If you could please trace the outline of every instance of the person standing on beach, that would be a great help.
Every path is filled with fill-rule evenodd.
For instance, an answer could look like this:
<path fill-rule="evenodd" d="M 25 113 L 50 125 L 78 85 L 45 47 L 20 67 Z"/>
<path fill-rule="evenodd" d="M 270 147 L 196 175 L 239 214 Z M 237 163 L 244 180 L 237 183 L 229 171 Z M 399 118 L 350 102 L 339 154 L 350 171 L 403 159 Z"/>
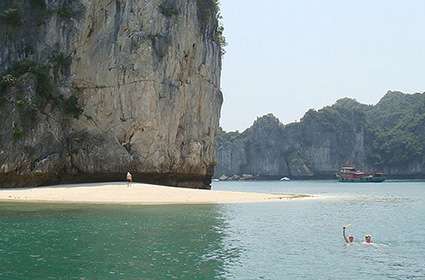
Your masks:
<path fill-rule="evenodd" d="M 133 181 L 132 176 L 133 175 L 129 172 L 127 172 L 127 186 L 130 187 L 131 187 L 132 181 Z"/>

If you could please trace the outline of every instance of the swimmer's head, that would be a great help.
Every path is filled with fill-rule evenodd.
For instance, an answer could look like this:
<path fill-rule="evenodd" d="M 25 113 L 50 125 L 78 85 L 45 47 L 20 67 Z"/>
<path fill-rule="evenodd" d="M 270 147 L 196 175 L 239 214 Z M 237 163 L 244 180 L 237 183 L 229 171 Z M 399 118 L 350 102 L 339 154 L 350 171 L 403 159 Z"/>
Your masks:
<path fill-rule="evenodd" d="M 350 235 L 349 234 L 348 239 L 351 244 L 354 240 L 354 236 L 353 235 Z"/>
<path fill-rule="evenodd" d="M 371 243 L 372 242 L 371 235 L 367 234 L 369 235 L 365 235 L 365 242 L 367 243 Z"/>

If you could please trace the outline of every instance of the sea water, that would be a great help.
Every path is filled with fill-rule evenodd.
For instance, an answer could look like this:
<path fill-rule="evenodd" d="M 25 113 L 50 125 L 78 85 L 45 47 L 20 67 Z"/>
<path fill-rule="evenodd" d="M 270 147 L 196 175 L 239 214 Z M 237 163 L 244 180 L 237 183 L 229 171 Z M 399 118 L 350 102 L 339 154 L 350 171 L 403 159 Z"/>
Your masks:
<path fill-rule="evenodd" d="M 232 190 L 254 192 L 306 194 L 317 195 L 317 199 L 244 204 L 160 206 L 98 206 L 76 205 L 0 204 L 0 279 L 189 279 L 425 279 L 425 182 L 391 181 L 378 184 L 347 184 L 330 181 L 259 182 L 219 182 L 212 185 L 215 190 Z M 347 231 L 355 236 L 355 245 L 345 246 L 342 236 L 343 224 L 353 224 Z M 375 245 L 362 244 L 362 237 L 366 234 L 372 234 Z"/>

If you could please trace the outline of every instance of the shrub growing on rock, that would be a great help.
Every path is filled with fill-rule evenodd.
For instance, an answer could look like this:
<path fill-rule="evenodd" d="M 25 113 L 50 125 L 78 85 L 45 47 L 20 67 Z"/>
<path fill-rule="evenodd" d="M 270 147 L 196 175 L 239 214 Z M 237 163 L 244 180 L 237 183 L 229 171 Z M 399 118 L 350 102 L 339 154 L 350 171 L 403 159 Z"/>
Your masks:
<path fill-rule="evenodd" d="M 161 3 L 159 7 L 159 10 L 164 16 L 169 17 L 177 16 L 178 15 L 178 11 L 176 7 L 171 3 L 166 1 L 166 2 Z"/>
<path fill-rule="evenodd" d="M 20 26 L 22 23 L 22 18 L 20 13 L 18 9 L 14 8 L 9 8 L 0 14 L 0 21 L 8 25 L 16 27 L 16 26 Z"/>

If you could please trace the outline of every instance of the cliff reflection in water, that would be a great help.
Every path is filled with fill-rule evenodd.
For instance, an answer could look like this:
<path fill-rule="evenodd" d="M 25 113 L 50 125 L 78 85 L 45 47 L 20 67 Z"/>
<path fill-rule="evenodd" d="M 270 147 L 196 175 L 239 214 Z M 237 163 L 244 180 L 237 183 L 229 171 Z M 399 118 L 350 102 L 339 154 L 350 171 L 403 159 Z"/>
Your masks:
<path fill-rule="evenodd" d="M 230 267 L 239 260 L 240 250 L 225 241 L 227 225 L 220 206 L 203 206 L 99 207 L 81 208 L 74 206 L 6 205 L 1 205 L 0 210 L 0 279 L 7 279 L 72 279 L 225 279 L 226 267 Z"/>

